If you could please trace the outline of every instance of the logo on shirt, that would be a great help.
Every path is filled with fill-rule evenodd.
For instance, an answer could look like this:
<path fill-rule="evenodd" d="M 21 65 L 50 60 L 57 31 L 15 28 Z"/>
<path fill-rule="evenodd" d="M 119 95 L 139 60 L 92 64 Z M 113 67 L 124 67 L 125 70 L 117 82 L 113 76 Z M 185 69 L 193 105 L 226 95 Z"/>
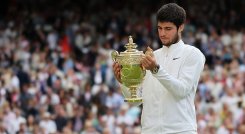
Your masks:
<path fill-rule="evenodd" d="M 175 57 L 177 58 L 173 58 L 173 60 L 176 60 L 180 58 L 181 57 Z"/>

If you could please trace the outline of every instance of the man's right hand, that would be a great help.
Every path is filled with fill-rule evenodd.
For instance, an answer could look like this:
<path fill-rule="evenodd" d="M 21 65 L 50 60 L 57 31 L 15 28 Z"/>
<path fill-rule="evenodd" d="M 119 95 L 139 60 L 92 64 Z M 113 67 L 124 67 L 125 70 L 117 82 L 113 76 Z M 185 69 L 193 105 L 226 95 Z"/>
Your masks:
<path fill-rule="evenodd" d="M 119 82 L 122 83 L 121 80 L 121 65 L 118 64 L 120 63 L 114 62 L 113 65 L 113 69 L 114 75 Z"/>

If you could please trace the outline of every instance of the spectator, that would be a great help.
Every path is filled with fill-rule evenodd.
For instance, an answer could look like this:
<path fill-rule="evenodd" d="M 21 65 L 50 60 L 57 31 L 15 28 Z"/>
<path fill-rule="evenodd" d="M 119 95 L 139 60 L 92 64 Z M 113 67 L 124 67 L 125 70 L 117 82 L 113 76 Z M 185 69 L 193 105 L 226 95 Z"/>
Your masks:
<path fill-rule="evenodd" d="M 47 133 L 56 133 L 57 131 L 57 127 L 55 123 L 51 118 L 51 117 L 50 113 L 46 112 L 43 114 L 43 117 L 39 124 L 40 128 L 44 130 L 46 134 Z"/>

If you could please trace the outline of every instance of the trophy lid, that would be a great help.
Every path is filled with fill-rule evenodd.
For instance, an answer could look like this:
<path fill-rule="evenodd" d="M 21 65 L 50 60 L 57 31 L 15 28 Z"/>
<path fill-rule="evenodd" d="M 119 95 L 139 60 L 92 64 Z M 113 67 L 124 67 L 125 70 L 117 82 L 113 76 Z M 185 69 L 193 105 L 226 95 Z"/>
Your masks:
<path fill-rule="evenodd" d="M 127 44 L 126 43 L 124 47 L 127 49 L 125 51 L 120 53 L 121 56 L 126 55 L 124 54 L 129 55 L 139 55 L 143 54 L 143 51 L 139 51 L 136 49 L 137 47 L 136 43 L 133 42 L 133 40 L 132 36 L 129 36 L 129 42 Z"/>

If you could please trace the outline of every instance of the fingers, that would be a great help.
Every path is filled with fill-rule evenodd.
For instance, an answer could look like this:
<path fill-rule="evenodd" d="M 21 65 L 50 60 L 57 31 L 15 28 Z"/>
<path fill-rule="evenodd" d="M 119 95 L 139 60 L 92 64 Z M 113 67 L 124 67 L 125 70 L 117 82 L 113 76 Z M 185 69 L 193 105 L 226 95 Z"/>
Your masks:
<path fill-rule="evenodd" d="M 153 53 L 153 50 L 148 46 L 144 56 L 143 55 L 141 63 L 143 67 L 144 68 L 148 70 L 152 70 L 156 65 L 157 64 Z"/>
<path fill-rule="evenodd" d="M 121 81 L 121 72 L 120 74 L 121 70 L 121 65 L 118 64 L 120 63 L 114 62 L 113 65 L 113 71 L 116 78 L 120 83 Z"/>
<path fill-rule="evenodd" d="M 150 56 L 151 55 L 147 55 L 143 57 L 141 63 L 144 68 L 148 70 L 151 70 L 155 67 L 156 63 L 155 58 Z"/>
<path fill-rule="evenodd" d="M 146 56 L 142 58 L 142 63 L 144 67 L 146 67 L 151 64 L 151 59 L 149 58 L 152 58 L 148 55 L 146 55 Z"/>
<path fill-rule="evenodd" d="M 146 51 L 145 54 L 146 55 L 150 55 L 148 56 L 154 57 L 153 50 L 148 46 Z"/>

